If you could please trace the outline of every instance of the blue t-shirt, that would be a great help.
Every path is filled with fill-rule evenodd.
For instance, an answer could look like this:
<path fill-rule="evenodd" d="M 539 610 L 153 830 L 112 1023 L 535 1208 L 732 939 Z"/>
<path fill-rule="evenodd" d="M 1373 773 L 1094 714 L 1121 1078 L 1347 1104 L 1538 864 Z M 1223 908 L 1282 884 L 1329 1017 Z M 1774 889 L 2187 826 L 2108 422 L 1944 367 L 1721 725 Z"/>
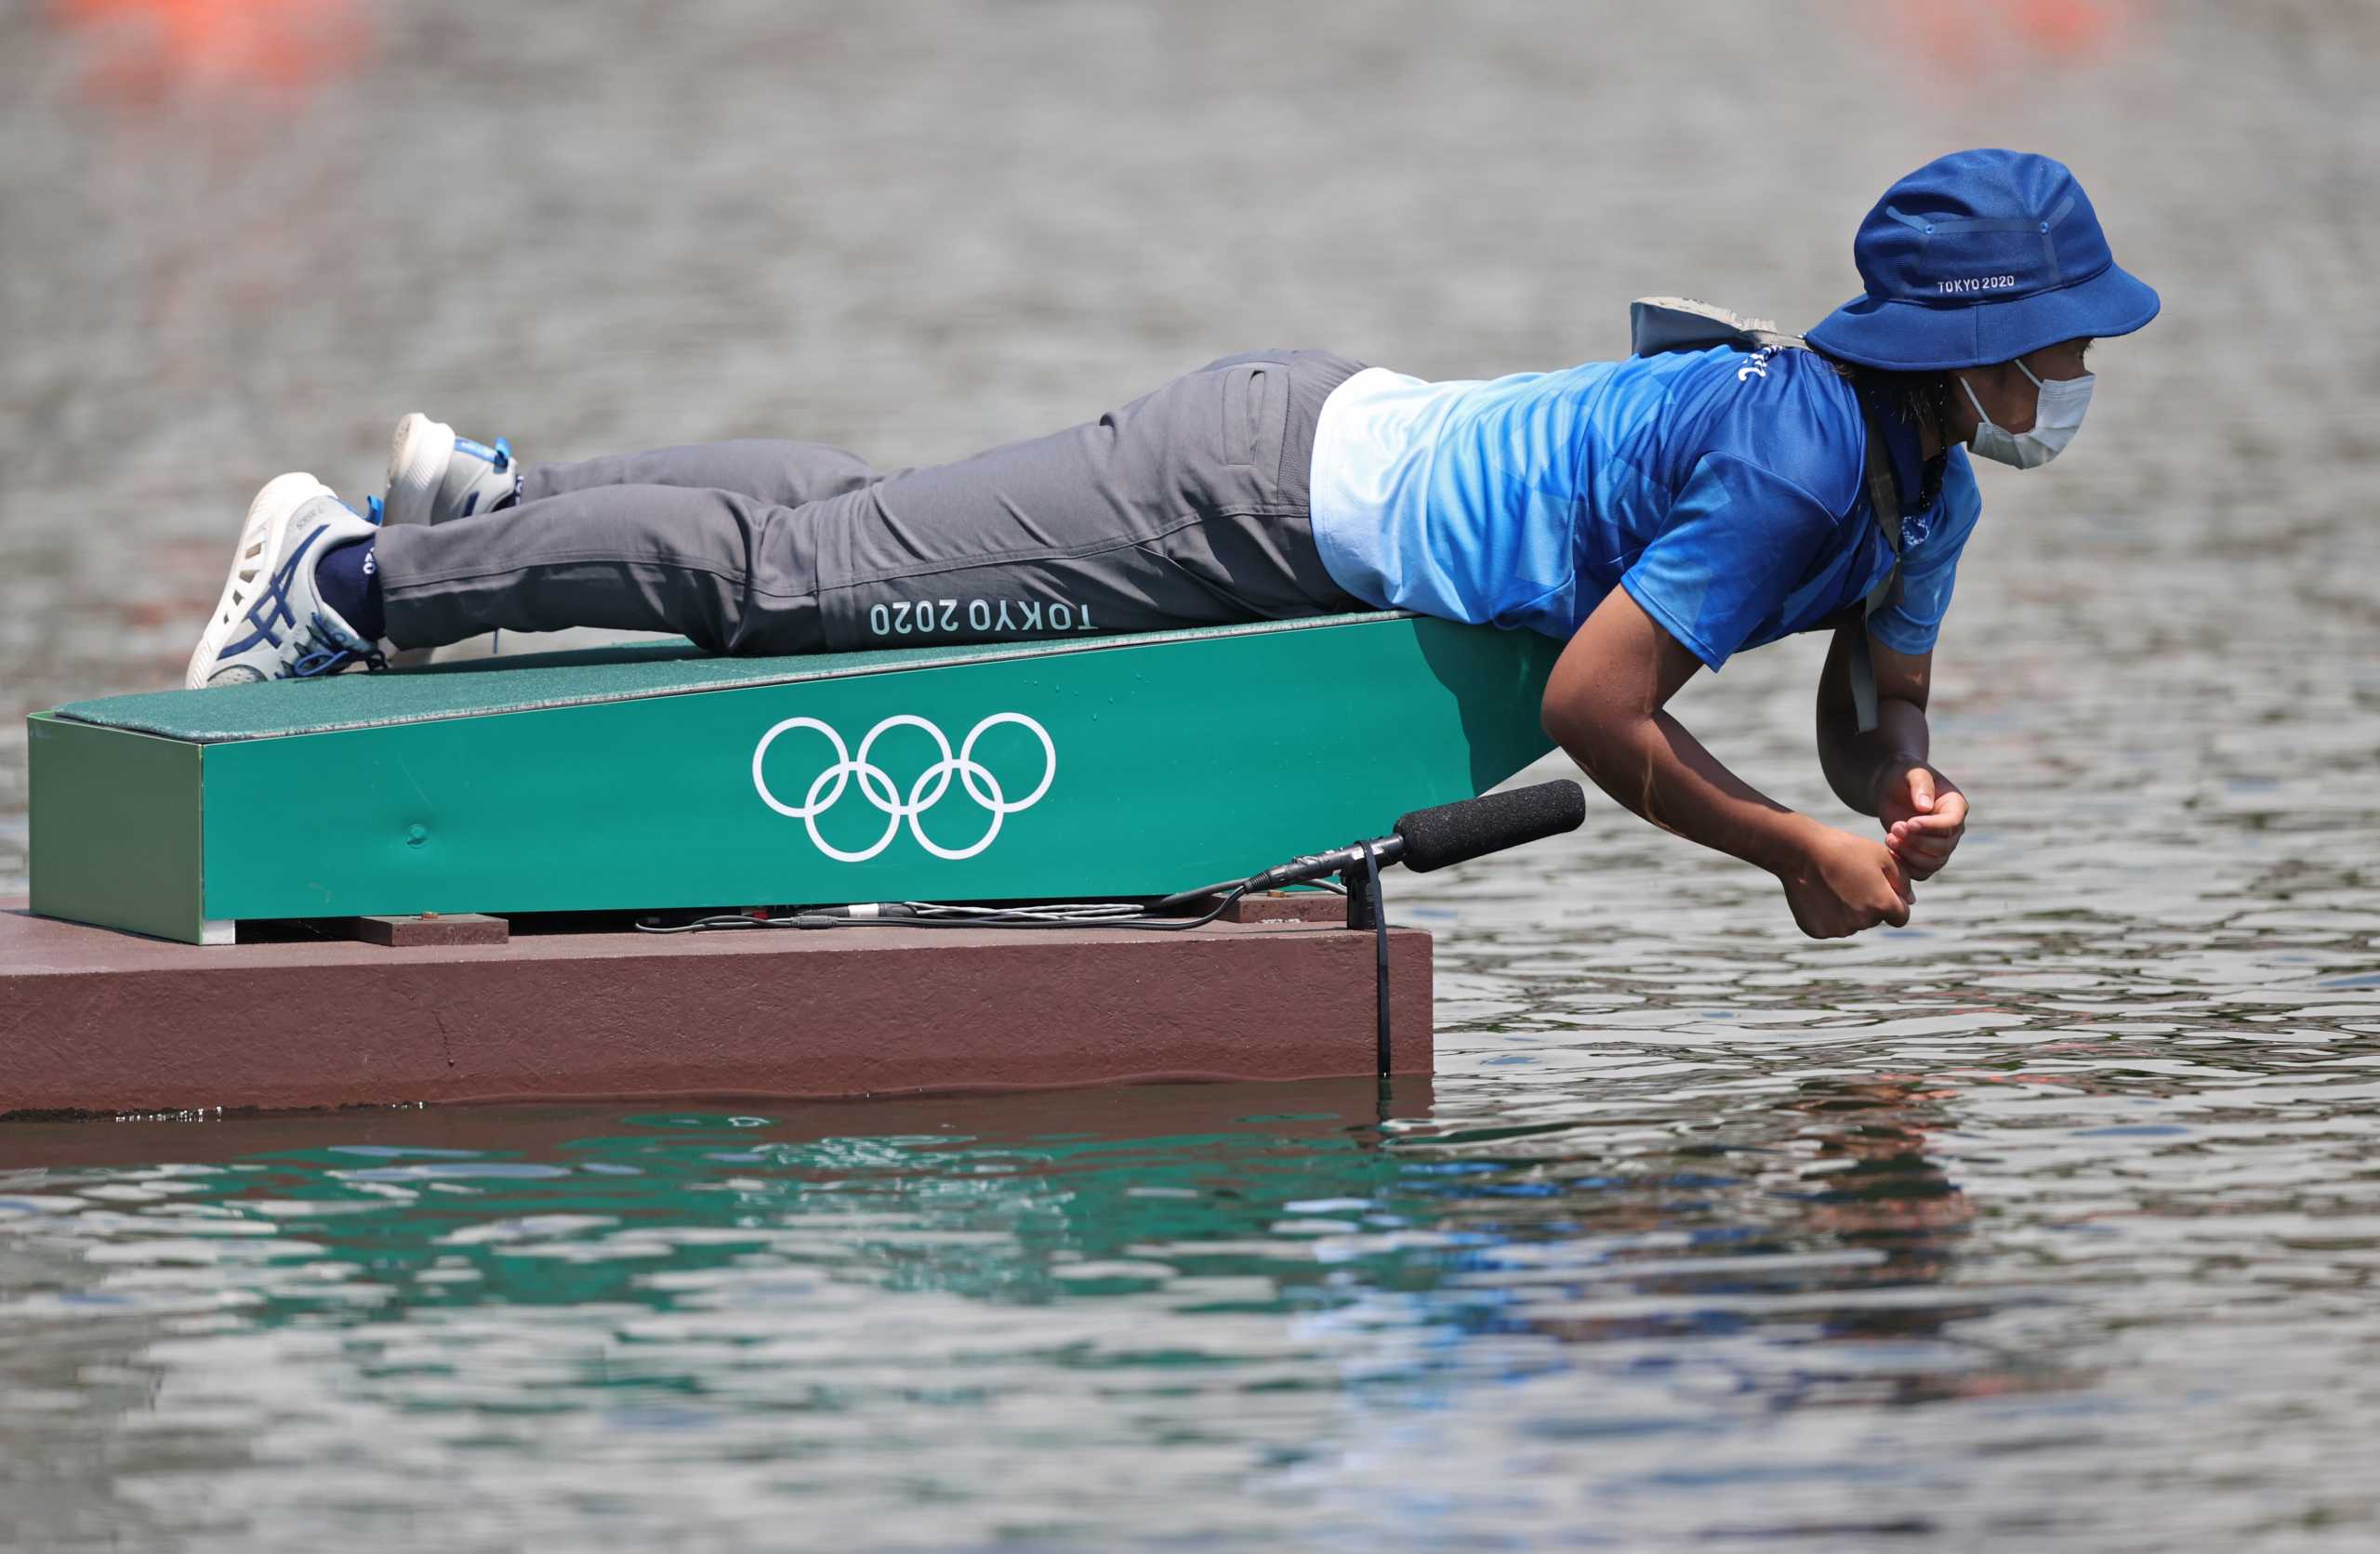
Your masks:
<path fill-rule="evenodd" d="M 1345 590 L 1375 605 L 1568 638 L 1615 585 L 1713 670 L 1736 652 L 1809 628 L 1863 599 L 1892 566 L 1865 491 L 1865 424 L 1855 388 L 1818 354 L 1794 349 L 1751 354 L 1722 347 L 1474 382 L 1427 383 L 1374 367 L 1353 375 L 1326 401 L 1316 432 L 1312 480 L 1314 532 L 1327 569 Z M 1903 516 L 1902 589 L 1869 624 L 1878 641 L 1901 653 L 1930 652 L 1950 600 L 1958 560 L 1981 509 L 1965 451 L 1952 448 L 1933 502 Z"/>

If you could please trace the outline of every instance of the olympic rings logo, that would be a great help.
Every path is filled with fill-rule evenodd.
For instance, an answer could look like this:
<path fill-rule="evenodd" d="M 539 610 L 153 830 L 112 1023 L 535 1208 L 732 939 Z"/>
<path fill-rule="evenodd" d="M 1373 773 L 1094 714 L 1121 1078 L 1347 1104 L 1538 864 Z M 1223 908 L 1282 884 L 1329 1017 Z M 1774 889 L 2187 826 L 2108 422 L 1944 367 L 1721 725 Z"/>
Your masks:
<path fill-rule="evenodd" d="M 935 724 L 921 717 L 904 714 L 886 718 L 868 731 L 853 754 L 835 729 L 815 718 L 795 717 L 776 723 L 761 736 L 751 760 L 752 782 L 761 800 L 775 812 L 803 822 L 814 845 L 831 859 L 850 863 L 876 858 L 892 843 L 905 821 L 920 847 L 940 859 L 959 862 L 980 854 L 995 841 L 1004 818 L 1032 807 L 1046 794 L 1055 775 L 1054 745 L 1046 729 L 1028 716 L 1012 712 L 989 715 L 974 725 L 954 755 L 949 740 Z M 1038 784 L 1021 799 L 1010 800 L 990 770 L 973 757 L 978 742 L 990 729 L 1009 723 L 1026 729 L 1040 744 L 1046 768 Z M 770 790 L 763 768 L 769 749 L 781 734 L 805 729 L 825 735 L 836 758 L 812 781 L 800 804 L 787 804 Z M 888 818 L 884 832 L 873 844 L 857 852 L 838 848 L 821 836 L 816 818 L 837 803 L 855 777 L 861 797 Z M 970 846 L 955 849 L 943 846 L 926 834 L 919 816 L 944 797 L 956 775 L 968 797 L 991 815 L 986 832 Z M 940 754 L 903 794 L 890 774 L 869 758 L 877 741 L 891 730 L 906 727 L 924 731 Z"/>

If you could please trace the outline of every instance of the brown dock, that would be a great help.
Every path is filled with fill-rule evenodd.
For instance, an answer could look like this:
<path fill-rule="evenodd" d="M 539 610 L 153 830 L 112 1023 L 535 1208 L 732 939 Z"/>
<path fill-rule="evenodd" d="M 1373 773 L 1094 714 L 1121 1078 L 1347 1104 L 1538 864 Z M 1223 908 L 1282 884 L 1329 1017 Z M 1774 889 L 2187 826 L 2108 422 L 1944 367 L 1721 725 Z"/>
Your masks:
<path fill-rule="evenodd" d="M 1188 1080 L 1290 1080 L 1372 1074 L 1377 1071 L 1373 936 L 1324 922 L 1222 922 L 1178 933 L 1108 928 L 1050 931 L 881 928 L 650 935 L 630 930 L 515 933 L 505 942 L 343 939 L 199 947 L 35 916 L 18 902 L 0 902 L 0 1114 L 112 1114 L 487 1101 L 587 1101 L 744 1097 L 800 1100 Z M 1426 931 L 1396 928 L 1390 932 L 1395 1072 L 1424 1075 L 1432 1070 L 1432 943 Z"/>

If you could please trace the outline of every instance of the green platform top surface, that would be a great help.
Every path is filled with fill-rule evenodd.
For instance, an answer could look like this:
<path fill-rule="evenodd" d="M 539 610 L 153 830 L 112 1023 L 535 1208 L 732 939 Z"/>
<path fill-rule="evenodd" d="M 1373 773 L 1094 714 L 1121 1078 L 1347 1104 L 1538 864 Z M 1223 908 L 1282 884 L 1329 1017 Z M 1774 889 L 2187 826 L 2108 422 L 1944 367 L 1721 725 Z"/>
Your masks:
<path fill-rule="evenodd" d="M 876 650 L 808 656 L 764 658 L 710 656 L 681 641 L 437 665 L 375 675 L 349 674 L 313 681 L 277 681 L 201 690 L 135 693 L 67 704 L 53 717 L 197 744 L 222 743 L 509 713 L 567 705 L 885 673 L 949 665 L 1032 658 L 1224 638 L 1390 624 L 1419 619 L 1404 612 L 1355 613 L 1188 630 L 1024 642 Z"/>

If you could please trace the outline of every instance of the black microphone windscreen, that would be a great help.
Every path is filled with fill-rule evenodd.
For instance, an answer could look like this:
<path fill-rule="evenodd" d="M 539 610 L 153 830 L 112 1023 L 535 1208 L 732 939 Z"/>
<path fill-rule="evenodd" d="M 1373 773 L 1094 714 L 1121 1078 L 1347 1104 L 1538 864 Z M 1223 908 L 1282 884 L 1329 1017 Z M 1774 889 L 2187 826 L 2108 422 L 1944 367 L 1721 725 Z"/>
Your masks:
<path fill-rule="evenodd" d="M 1557 781 L 1414 811 L 1398 818 L 1393 832 L 1407 844 L 1401 863 L 1414 872 L 1425 872 L 1576 829 L 1585 819 L 1585 800 L 1580 786 L 1569 781 Z"/>

